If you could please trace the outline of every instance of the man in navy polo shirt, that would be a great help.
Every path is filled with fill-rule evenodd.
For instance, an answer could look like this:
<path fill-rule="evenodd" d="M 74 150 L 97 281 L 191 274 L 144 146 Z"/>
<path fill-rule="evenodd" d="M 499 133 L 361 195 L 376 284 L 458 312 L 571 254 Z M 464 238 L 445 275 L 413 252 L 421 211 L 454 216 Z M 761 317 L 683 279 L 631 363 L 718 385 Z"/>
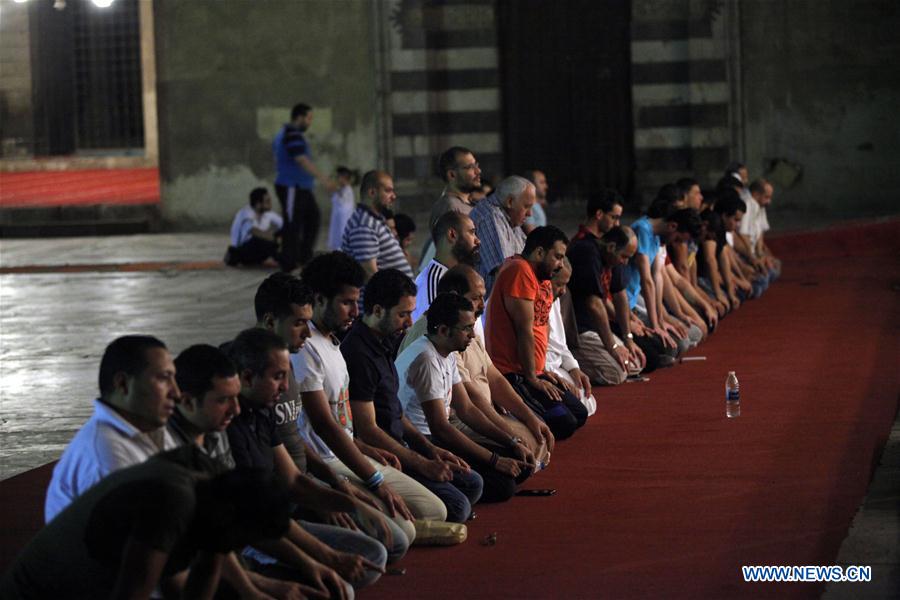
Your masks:
<path fill-rule="evenodd" d="M 471 513 L 471 507 L 481 496 L 483 485 L 482 477 L 456 455 L 431 443 L 406 419 L 398 396 L 399 380 L 394 362 L 397 339 L 413 324 L 411 316 L 416 300 L 416 286 L 410 278 L 394 268 L 376 272 L 367 285 L 364 316 L 356 321 L 341 345 L 350 376 L 350 401 L 356 433 L 362 441 L 396 456 L 405 472 L 440 498 L 447 508 L 447 522 L 465 522 Z"/>
<path fill-rule="evenodd" d="M 283 126 L 274 138 L 272 146 L 277 172 L 275 187 L 282 208 L 284 220 L 283 239 L 283 251 L 285 255 L 285 270 L 291 270 L 297 263 L 304 264 L 311 258 L 319 228 L 320 214 L 313 192 L 315 181 L 319 181 L 329 194 L 337 190 L 336 184 L 319 170 L 314 163 L 304 134 L 312 123 L 313 112 L 309 105 L 299 103 L 291 110 L 291 121 Z"/>

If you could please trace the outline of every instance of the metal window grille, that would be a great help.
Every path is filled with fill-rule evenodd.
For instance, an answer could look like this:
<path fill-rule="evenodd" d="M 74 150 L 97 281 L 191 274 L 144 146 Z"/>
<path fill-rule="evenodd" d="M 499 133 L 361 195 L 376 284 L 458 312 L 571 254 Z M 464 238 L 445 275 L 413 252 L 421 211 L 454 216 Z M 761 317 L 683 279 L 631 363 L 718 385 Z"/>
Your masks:
<path fill-rule="evenodd" d="M 137 149 L 144 145 L 140 35 L 138 0 L 117 0 L 110 8 L 99 9 L 86 0 L 68 3 L 68 9 L 73 11 L 74 29 L 74 85 L 76 120 L 76 146 L 78 150 Z"/>

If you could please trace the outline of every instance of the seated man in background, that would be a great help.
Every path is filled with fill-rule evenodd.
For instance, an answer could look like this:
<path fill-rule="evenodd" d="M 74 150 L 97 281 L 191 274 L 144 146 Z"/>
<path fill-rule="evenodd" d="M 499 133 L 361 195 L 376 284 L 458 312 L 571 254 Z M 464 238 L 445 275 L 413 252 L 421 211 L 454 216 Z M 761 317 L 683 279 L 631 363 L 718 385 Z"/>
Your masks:
<path fill-rule="evenodd" d="M 228 250 L 225 261 L 229 266 L 244 265 L 261 265 L 269 267 L 277 267 L 281 258 L 278 243 L 284 219 L 272 210 L 271 197 L 265 188 L 259 187 L 251 191 L 249 198 L 249 206 L 245 206 L 235 215 L 231 228 L 231 245 Z"/>
<path fill-rule="evenodd" d="M 554 226 L 538 227 L 528 235 L 522 253 L 507 260 L 497 276 L 495 292 L 488 304 L 485 328 L 486 348 L 495 366 L 510 382 L 516 391 L 550 428 L 556 439 L 567 439 L 586 422 L 587 410 L 577 397 L 571 394 L 554 374 L 545 371 L 545 361 L 549 332 L 549 314 L 553 300 L 550 279 L 561 267 L 568 241 L 564 233 Z"/>
<path fill-rule="evenodd" d="M 483 479 L 461 459 L 452 453 L 429 442 L 406 418 L 398 395 L 400 383 L 394 362 L 396 343 L 411 324 L 411 312 L 415 304 L 416 285 L 405 275 L 393 268 L 377 272 L 366 285 L 365 314 L 355 322 L 341 344 L 341 351 L 346 361 L 350 378 L 349 394 L 356 434 L 361 441 L 395 457 L 406 473 L 440 498 L 447 510 L 447 521 L 463 523 L 470 517 L 473 505 L 482 495 Z"/>
<path fill-rule="evenodd" d="M 461 263 L 476 266 L 480 259 L 480 241 L 476 234 L 475 226 L 470 216 L 454 211 L 449 211 L 438 219 L 432 231 L 435 253 L 434 257 L 421 271 L 415 281 L 418 290 L 415 308 L 412 315 L 413 321 L 417 321 L 424 313 L 437 293 L 438 282 L 446 271 Z"/>
<path fill-rule="evenodd" d="M 596 412 L 597 406 L 592 390 L 589 377 L 581 370 L 569 347 L 563 313 L 563 301 L 567 300 L 566 309 L 571 312 L 570 318 L 574 319 L 574 312 L 567 286 L 572 274 L 572 264 L 565 257 L 562 268 L 552 277 L 551 284 L 554 298 L 549 317 L 549 335 L 547 355 L 545 361 L 545 369 L 557 376 L 564 386 L 584 404 L 589 417 Z"/>
<path fill-rule="evenodd" d="M 518 176 L 512 176 L 503 180 L 498 187 L 496 192 L 477 205 L 470 214 L 481 242 L 481 259 L 477 267 L 485 283 L 488 298 L 490 296 L 494 280 L 500 268 L 505 260 L 521 252 L 527 238 L 521 226 L 528 217 L 536 200 L 535 186 L 526 179 Z"/>
<path fill-rule="evenodd" d="M 531 454 L 520 445 L 519 440 L 497 426 L 472 403 L 460 377 L 457 352 L 466 350 L 475 335 L 475 315 L 472 303 L 457 294 L 438 294 L 426 314 L 427 332 L 409 346 L 397 357 L 396 366 L 400 381 L 400 398 L 410 422 L 430 441 L 464 458 L 481 475 L 484 484 L 481 502 L 499 502 L 508 500 L 515 492 L 517 485 L 531 475 L 532 469 L 520 459 L 527 459 Z M 487 447 L 475 442 L 452 423 L 452 418 L 457 418 L 483 436 L 498 445 Z M 451 406 L 456 416 L 451 416 Z"/>
<path fill-rule="evenodd" d="M 239 395 L 241 391 L 241 382 L 233 363 L 221 350 L 209 345 L 201 344 L 188 347 L 175 360 L 177 371 L 176 378 L 182 391 L 182 400 L 167 425 L 179 445 L 195 445 L 220 464 L 216 472 L 233 469 L 235 464 L 225 432 L 232 419 L 240 414 Z M 362 533 L 328 525 L 290 521 L 288 530 L 280 539 L 261 542 L 255 547 L 278 559 L 278 564 L 267 556 L 251 552 L 249 556 L 263 561 L 265 565 L 261 570 L 275 576 L 290 579 L 301 578 L 317 586 L 330 569 L 360 588 L 375 582 L 383 571 L 387 556 L 385 548 L 378 542 Z"/>
<path fill-rule="evenodd" d="M 771 282 L 780 275 L 781 266 L 780 261 L 770 251 L 764 240 L 764 235 L 770 228 L 767 216 L 767 207 L 772 203 L 773 185 L 764 179 L 759 179 L 750 184 L 751 203 L 748 204 L 748 211 L 741 220 L 740 229 L 741 234 L 747 237 L 753 256 L 762 262 L 764 268 L 768 273 Z"/>
<path fill-rule="evenodd" d="M 446 184 L 440 198 L 433 204 L 428 223 L 428 232 L 433 231 L 438 219 L 447 212 L 457 212 L 467 216 L 484 196 L 481 176 L 482 172 L 475 156 L 469 149 L 455 145 L 443 152 L 438 159 L 438 174 Z M 428 264 L 434 256 L 436 250 L 430 237 L 423 247 L 419 266 L 423 267 Z"/>
<path fill-rule="evenodd" d="M 289 511 L 287 494 L 269 475 L 249 471 L 228 472 L 213 478 L 199 476 L 195 464 L 209 460 L 198 447 L 192 445 L 156 455 L 133 467 L 117 470 L 80 496 L 32 539 L 0 581 L 0 598 L 152 598 L 156 589 L 165 591 L 166 597 L 213 598 L 227 554 L 254 541 L 279 537 L 287 528 Z"/>
<path fill-rule="evenodd" d="M 341 250 L 354 258 L 362 266 L 366 282 L 378 270 L 388 268 L 397 268 L 412 278 L 413 273 L 398 240 L 386 222 L 385 211 L 390 211 L 396 199 L 393 180 L 390 174 L 384 171 L 372 170 L 363 175 L 360 187 L 360 202 L 347 223 L 343 235 Z"/>

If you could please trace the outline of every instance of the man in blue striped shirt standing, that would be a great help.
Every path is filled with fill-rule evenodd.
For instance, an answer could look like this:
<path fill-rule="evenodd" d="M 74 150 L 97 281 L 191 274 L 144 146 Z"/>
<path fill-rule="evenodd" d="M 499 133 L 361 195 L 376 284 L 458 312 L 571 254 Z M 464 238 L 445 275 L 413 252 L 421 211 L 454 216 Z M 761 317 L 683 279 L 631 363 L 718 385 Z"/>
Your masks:
<path fill-rule="evenodd" d="M 299 103 L 291 110 L 291 121 L 283 126 L 273 140 L 272 147 L 277 169 L 275 188 L 282 208 L 284 221 L 283 237 L 284 269 L 291 270 L 298 264 L 305 264 L 312 256 L 319 228 L 320 214 L 313 192 L 317 179 L 330 194 L 336 190 L 336 184 L 315 166 L 304 134 L 312 123 L 313 113 L 310 105 Z"/>

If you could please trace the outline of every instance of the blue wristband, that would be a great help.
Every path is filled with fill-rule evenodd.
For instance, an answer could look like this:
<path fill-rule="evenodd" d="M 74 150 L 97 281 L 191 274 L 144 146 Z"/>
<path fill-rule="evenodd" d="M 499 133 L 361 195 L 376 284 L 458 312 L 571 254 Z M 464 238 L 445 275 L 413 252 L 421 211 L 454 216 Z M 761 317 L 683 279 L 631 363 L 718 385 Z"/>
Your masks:
<path fill-rule="evenodd" d="M 380 471 L 376 470 L 370 478 L 364 482 L 365 486 L 371 491 L 375 491 L 383 484 L 384 480 L 384 474 Z"/>

